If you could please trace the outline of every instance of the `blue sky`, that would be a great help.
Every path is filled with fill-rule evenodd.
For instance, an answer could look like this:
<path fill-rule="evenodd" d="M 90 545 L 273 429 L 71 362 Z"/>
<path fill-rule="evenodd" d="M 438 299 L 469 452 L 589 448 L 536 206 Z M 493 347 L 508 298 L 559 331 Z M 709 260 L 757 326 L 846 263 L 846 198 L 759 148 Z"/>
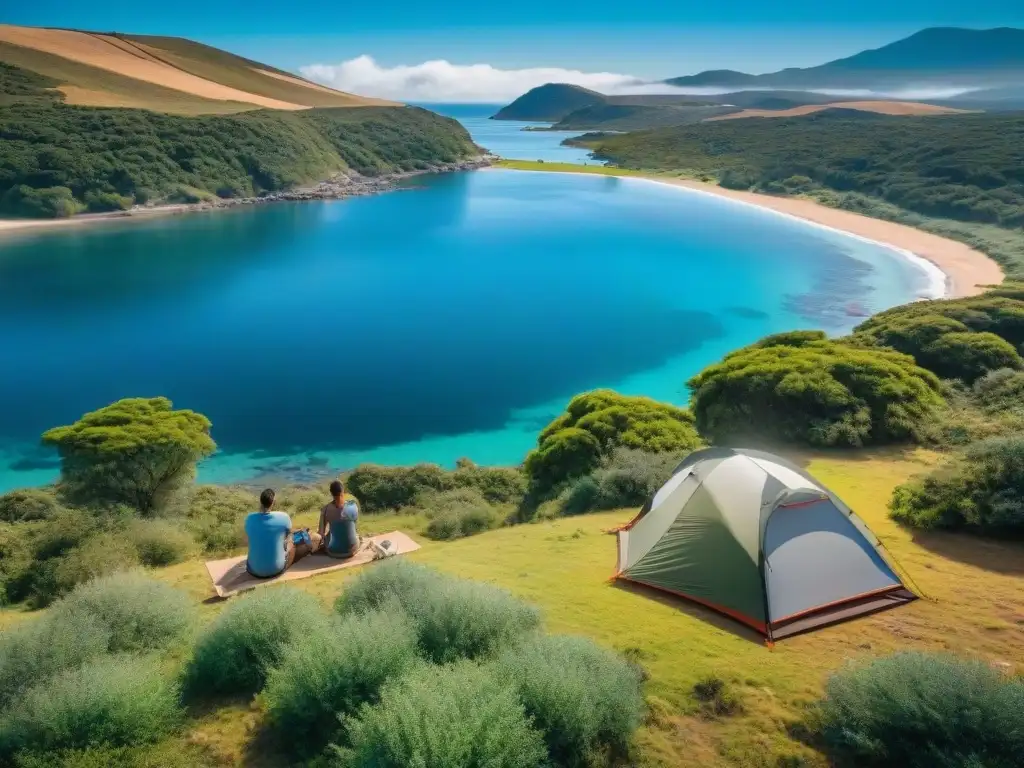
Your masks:
<path fill-rule="evenodd" d="M 754 72 L 772 71 L 787 66 L 808 66 L 881 45 L 927 26 L 1024 26 L 1024 2 L 1017 0 L 741 0 L 689 3 L 676 0 L 516 0 L 510 3 L 482 3 L 477 0 L 389 0 L 385 3 L 362 0 L 293 5 L 275 0 L 213 0 L 209 2 L 123 2 L 93 3 L 65 0 L 35 0 L 6 4 L 0 20 L 10 23 L 187 36 L 296 72 L 311 64 L 336 65 L 363 55 L 372 57 L 377 75 L 400 65 L 412 66 L 440 58 L 457 65 L 487 64 L 502 71 L 541 67 L 624 74 L 657 79 L 713 68 L 731 68 Z M 350 85 L 351 73 L 342 77 L 323 69 L 321 79 L 343 78 L 340 85 Z"/>

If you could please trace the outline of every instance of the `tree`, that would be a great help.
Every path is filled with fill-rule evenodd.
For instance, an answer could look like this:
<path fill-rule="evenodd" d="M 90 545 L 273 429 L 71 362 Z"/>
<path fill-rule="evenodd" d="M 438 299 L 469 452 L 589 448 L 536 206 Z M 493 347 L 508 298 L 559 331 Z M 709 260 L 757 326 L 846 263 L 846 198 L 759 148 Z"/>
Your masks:
<path fill-rule="evenodd" d="M 535 490 L 546 491 L 566 481 L 588 474 L 617 447 L 633 448 L 651 453 L 677 452 L 684 453 L 702 444 L 693 423 L 693 416 L 686 410 L 647 398 L 625 396 L 609 390 L 598 390 L 579 395 L 570 402 L 566 411 L 543 430 L 538 439 L 538 447 L 529 453 L 525 461 L 525 469 Z"/>
<path fill-rule="evenodd" d="M 705 369 L 688 382 L 692 395 L 692 407 L 699 433 L 716 443 L 755 439 L 814 445 L 848 445 L 881 444 L 922 439 L 929 423 L 944 405 L 937 376 L 917 366 L 912 357 L 884 348 L 866 348 L 827 339 L 822 332 L 775 335 L 727 355 L 722 361 Z"/>
<path fill-rule="evenodd" d="M 211 423 L 206 417 L 189 410 L 173 410 L 171 402 L 165 397 L 124 399 L 86 415 L 73 424 L 49 429 L 42 437 L 43 443 L 55 447 L 60 454 L 63 491 L 71 498 L 83 503 L 126 503 L 148 516 L 161 511 L 194 479 L 197 461 L 213 453 L 216 446 L 209 433 Z"/>

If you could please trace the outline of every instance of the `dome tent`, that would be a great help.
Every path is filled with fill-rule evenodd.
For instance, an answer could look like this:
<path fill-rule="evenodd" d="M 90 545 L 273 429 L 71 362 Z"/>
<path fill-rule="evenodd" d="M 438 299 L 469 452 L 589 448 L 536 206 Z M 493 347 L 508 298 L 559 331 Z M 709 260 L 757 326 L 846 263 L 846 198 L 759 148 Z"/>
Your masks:
<path fill-rule="evenodd" d="M 915 599 L 879 551 L 880 544 L 863 522 L 840 500 L 806 472 L 785 460 L 761 451 L 715 447 L 694 452 L 678 465 L 670 478 L 645 505 L 635 519 L 618 531 L 618 562 L 615 578 L 653 587 L 695 601 L 754 628 L 770 641 L 905 603 Z"/>

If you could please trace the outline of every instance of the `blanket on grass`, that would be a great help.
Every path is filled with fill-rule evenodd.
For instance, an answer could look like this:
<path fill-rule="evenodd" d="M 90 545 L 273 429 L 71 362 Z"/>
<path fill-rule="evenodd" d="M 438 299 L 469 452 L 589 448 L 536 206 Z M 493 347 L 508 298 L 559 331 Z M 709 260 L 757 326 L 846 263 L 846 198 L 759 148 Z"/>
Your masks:
<path fill-rule="evenodd" d="M 256 578 L 246 571 L 246 555 L 205 562 L 218 597 L 225 597 L 264 585 L 306 578 L 332 571 L 364 565 L 374 560 L 374 550 L 370 542 L 390 541 L 398 556 L 421 548 L 418 544 L 403 532 L 395 531 L 388 533 L 364 538 L 360 550 L 350 558 L 341 560 L 322 554 L 314 554 L 306 556 L 280 575 L 268 578 Z"/>

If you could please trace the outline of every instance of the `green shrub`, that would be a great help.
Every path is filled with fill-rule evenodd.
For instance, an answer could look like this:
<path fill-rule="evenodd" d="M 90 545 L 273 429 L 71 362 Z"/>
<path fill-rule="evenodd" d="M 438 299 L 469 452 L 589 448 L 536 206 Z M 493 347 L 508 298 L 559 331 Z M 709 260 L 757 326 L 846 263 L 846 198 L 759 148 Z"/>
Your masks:
<path fill-rule="evenodd" d="M 571 516 L 585 513 L 601 508 L 603 502 L 600 485 L 593 475 L 587 475 L 576 480 L 566 487 L 557 500 L 560 505 L 560 514 Z"/>
<path fill-rule="evenodd" d="M 684 457 L 680 454 L 668 453 L 653 454 L 629 449 L 617 449 L 594 474 L 600 493 L 598 509 L 612 509 L 641 506 L 646 503 L 671 476 L 674 469 Z"/>
<path fill-rule="evenodd" d="M 336 603 L 337 609 L 344 614 L 401 606 L 413 622 L 421 652 L 435 662 L 443 663 L 463 658 L 477 658 L 489 655 L 517 641 L 541 625 L 538 609 L 519 600 L 503 589 L 485 584 L 443 575 L 427 568 L 398 560 L 379 564 L 365 571 L 352 581 Z"/>
<path fill-rule="evenodd" d="M 976 296 L 962 298 L 913 302 L 886 310 L 871 317 L 854 329 L 854 333 L 876 336 L 885 334 L 887 328 L 918 318 L 925 318 L 925 325 L 936 322 L 936 316 L 949 318 L 962 324 L 972 331 L 994 333 L 1018 348 L 1024 341 L 1024 301 L 1011 286 L 1004 290 L 998 289 Z"/>
<path fill-rule="evenodd" d="M 973 396 L 978 405 L 989 413 L 996 413 L 1010 411 L 1024 411 L 1024 372 L 1005 368 L 991 371 L 974 382 L 973 389 Z"/>
<path fill-rule="evenodd" d="M 194 768 L 208 764 L 202 749 L 192 745 L 183 744 L 173 737 L 155 745 L 113 747 L 109 746 L 88 747 L 80 750 L 65 750 L 41 752 L 22 752 L 17 755 L 14 762 L 15 768 Z"/>
<path fill-rule="evenodd" d="M 104 745 L 133 745 L 157 741 L 169 733 L 181 722 L 182 714 L 178 702 L 179 694 L 177 686 L 163 676 L 156 658 L 118 655 L 95 659 L 78 668 L 62 672 L 55 677 L 41 682 L 23 694 L 6 713 L 0 728 L 0 753 L 9 755 L 25 747 L 43 751 Z"/>
<path fill-rule="evenodd" d="M 70 594 L 52 607 L 51 611 L 54 621 L 74 627 L 84 620 L 95 620 L 109 632 L 108 649 L 113 652 L 165 649 L 184 639 L 190 631 L 196 618 L 196 612 L 191 598 L 184 592 L 147 576 L 141 572 L 128 572 L 99 578 L 79 586 Z"/>
<path fill-rule="evenodd" d="M 564 636 L 538 636 L 503 654 L 496 663 L 496 677 L 512 681 L 532 723 L 544 733 L 550 756 L 557 765 L 570 767 L 607 764 L 609 756 L 621 758 L 627 753 L 631 737 L 641 720 L 644 705 L 639 672 L 617 655 L 598 646 L 588 639 Z"/>
<path fill-rule="evenodd" d="M 111 633 L 97 618 L 82 615 L 73 622 L 62 620 L 51 614 L 46 614 L 5 629 L 0 635 L 0 709 L 18 698 L 23 691 L 60 672 L 76 668 L 91 659 L 106 653 L 110 643 Z"/>
<path fill-rule="evenodd" d="M 715 442 L 752 438 L 798 444 L 855 446 L 926 440 L 930 424 L 944 408 L 938 378 L 916 365 L 912 357 L 883 348 L 862 348 L 826 339 L 823 332 L 816 332 L 816 338 L 802 339 L 794 346 L 789 338 L 769 337 L 753 345 L 731 353 L 690 380 L 694 413 L 701 433 Z"/>
<path fill-rule="evenodd" d="M 74 424 L 50 429 L 41 436 L 44 443 L 57 449 L 61 457 L 62 489 L 72 498 L 85 502 L 125 503 L 147 516 L 166 511 L 178 502 L 191 487 L 197 461 L 213 453 L 216 446 L 209 434 L 210 422 L 204 416 L 188 410 L 174 410 L 166 397 L 125 399 L 85 415 Z"/>
<path fill-rule="evenodd" d="M 980 662 L 916 652 L 905 652 L 835 673 L 828 682 L 817 725 L 830 755 L 858 766 L 906 766 L 910 768 L 1007 768 L 1019 765 L 1024 749 L 1024 683 L 1009 680 Z"/>
<path fill-rule="evenodd" d="M 191 698 L 214 695 L 237 694 L 254 694 L 263 688 L 270 669 L 279 663 L 286 647 L 294 640 L 311 633 L 326 622 L 319 603 L 312 595 L 287 587 L 274 587 L 259 589 L 230 603 L 218 616 L 200 637 L 185 671 L 184 686 L 186 694 Z M 325 649 L 324 653 L 332 656 L 340 649 Z"/>
<path fill-rule="evenodd" d="M 461 488 L 441 493 L 418 494 L 415 505 L 426 510 L 430 518 L 426 531 L 427 536 L 436 540 L 448 540 L 473 535 L 495 527 L 499 522 L 498 513 L 484 497 L 481 492 L 473 488 Z"/>
<path fill-rule="evenodd" d="M 46 520 L 53 517 L 61 510 L 61 506 L 57 499 L 53 489 L 20 489 L 0 495 L 0 521 L 13 523 Z"/>
<path fill-rule="evenodd" d="M 972 383 L 987 372 L 1003 368 L 1019 369 L 1024 366 L 1024 361 L 1012 345 L 995 334 L 987 332 L 946 333 L 924 348 L 922 364 L 942 377 L 959 379 L 967 383 Z"/>
<path fill-rule="evenodd" d="M 520 469 L 505 467 L 480 467 L 465 463 L 452 472 L 432 464 L 421 464 L 409 467 L 391 467 L 366 464 L 358 466 L 346 477 L 346 489 L 359 500 L 366 512 L 375 512 L 415 505 L 424 493 L 440 493 L 457 489 L 475 489 L 491 504 L 517 503 L 522 497 L 526 487 L 526 480 Z"/>
<path fill-rule="evenodd" d="M 991 439 L 969 446 L 962 454 L 952 457 L 944 464 L 923 477 L 914 478 L 895 489 L 890 504 L 891 516 L 898 521 L 919 528 L 971 529 L 990 534 L 1007 533 L 1019 535 L 1024 532 L 1024 436 L 1018 435 L 1013 437 Z"/>
<path fill-rule="evenodd" d="M 414 766 L 437 768 L 464 768 L 468 766 L 486 766 L 490 768 L 532 768 L 544 765 L 546 756 L 541 733 L 532 727 L 511 685 L 496 678 L 473 663 L 439 668 L 424 667 L 384 687 L 379 704 L 363 707 L 357 716 L 346 721 L 351 749 L 335 749 L 339 764 L 353 768 L 408 768 Z"/>
<path fill-rule="evenodd" d="M 197 486 L 192 495 L 188 512 L 188 526 L 206 554 L 225 554 L 246 546 L 247 540 L 244 531 L 244 519 L 247 514 L 259 508 L 257 495 L 244 489 L 211 485 Z"/>
<path fill-rule="evenodd" d="M 34 188 L 24 185 L 11 186 L 0 200 L 0 209 L 12 216 L 35 218 L 64 218 L 72 216 L 81 211 L 82 207 L 74 198 L 71 190 L 63 186 L 43 188 Z"/>
<path fill-rule="evenodd" d="M 38 603 L 44 604 L 71 591 L 76 586 L 97 578 L 132 569 L 140 565 L 139 553 L 122 532 L 101 532 L 92 536 L 56 560 L 52 582 L 47 584 L 39 583 L 34 587 Z"/>
<path fill-rule="evenodd" d="M 89 212 L 104 212 L 124 210 L 130 209 L 134 201 L 132 197 L 126 197 L 113 192 L 104 192 L 96 190 L 88 190 L 84 196 L 84 200 L 86 207 Z"/>
<path fill-rule="evenodd" d="M 689 411 L 642 397 L 627 397 L 608 390 L 598 390 L 579 395 L 570 402 L 565 413 L 558 417 L 540 433 L 537 448 L 528 454 L 524 467 L 534 487 L 542 492 L 589 473 L 598 467 L 602 459 L 621 446 L 651 453 L 683 453 L 698 447 L 701 443 Z"/>
<path fill-rule="evenodd" d="M 161 567 L 185 561 L 195 553 L 196 547 L 193 537 L 183 528 L 181 523 L 164 520 L 136 520 L 131 523 L 127 531 L 127 537 L 135 548 L 143 565 L 154 567 Z"/>
<path fill-rule="evenodd" d="M 279 665 L 270 672 L 264 694 L 270 724 L 292 750 L 305 754 L 319 751 L 338 736 L 340 724 L 337 716 L 354 713 L 361 704 L 375 701 L 382 686 L 390 680 L 399 678 L 417 660 L 416 631 L 403 613 L 374 612 L 337 620 L 296 638 L 286 649 Z"/>
<path fill-rule="evenodd" d="M 983 403 L 984 395 L 979 395 L 975 388 L 968 388 L 958 381 L 945 381 L 943 394 L 949 406 L 936 422 L 932 431 L 931 439 L 941 447 L 964 446 L 972 442 L 1021 433 L 1024 429 L 1024 404 L 995 403 L 991 406 Z M 998 398 L 998 393 L 992 393 Z"/>
<path fill-rule="evenodd" d="M 344 589 L 335 601 L 335 610 L 342 615 L 348 615 L 380 610 L 396 601 L 414 603 L 428 592 L 437 590 L 446 577 L 434 569 L 400 558 L 393 558 L 360 571 L 358 576 L 347 582 Z"/>

